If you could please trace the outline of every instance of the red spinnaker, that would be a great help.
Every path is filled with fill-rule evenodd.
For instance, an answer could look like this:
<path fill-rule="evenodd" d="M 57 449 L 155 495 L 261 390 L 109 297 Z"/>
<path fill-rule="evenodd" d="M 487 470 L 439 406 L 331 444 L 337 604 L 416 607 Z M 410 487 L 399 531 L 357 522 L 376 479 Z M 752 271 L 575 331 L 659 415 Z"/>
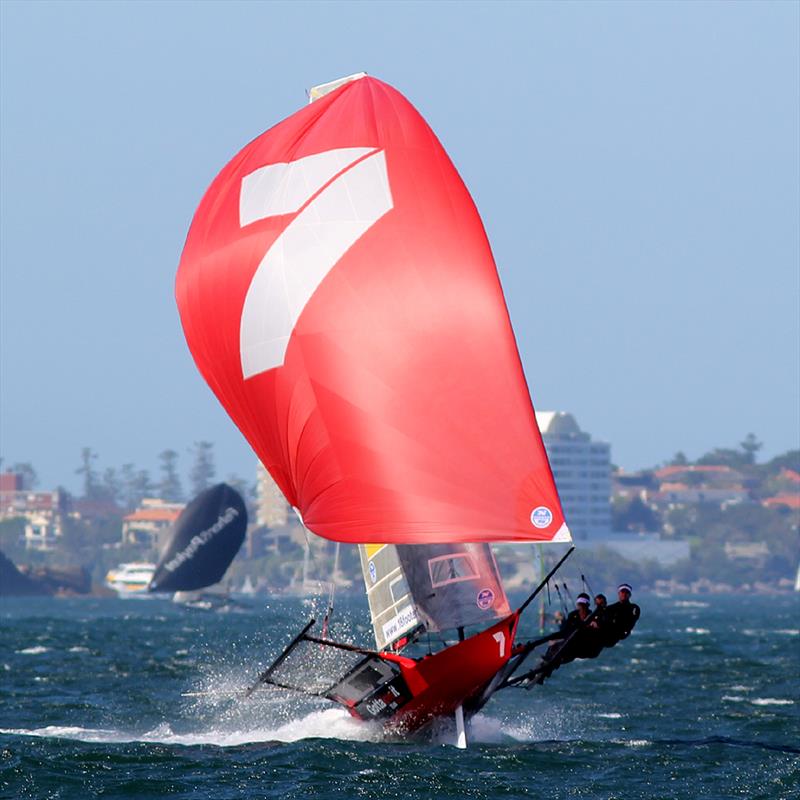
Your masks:
<path fill-rule="evenodd" d="M 400 93 L 377 79 L 365 77 L 346 84 L 287 118 L 251 142 L 221 171 L 204 196 L 191 225 L 177 274 L 176 295 L 187 342 L 202 375 L 310 530 L 321 536 L 347 542 L 416 543 L 570 539 L 539 432 L 489 243 L 473 201 L 445 151 L 422 117 Z"/>

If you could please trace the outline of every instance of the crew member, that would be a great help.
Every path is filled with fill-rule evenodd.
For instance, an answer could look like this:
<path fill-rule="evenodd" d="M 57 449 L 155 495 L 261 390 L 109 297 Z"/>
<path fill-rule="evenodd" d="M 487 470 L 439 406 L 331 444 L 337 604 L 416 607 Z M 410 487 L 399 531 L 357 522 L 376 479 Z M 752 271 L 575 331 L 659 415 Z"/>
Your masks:
<path fill-rule="evenodd" d="M 603 627 L 605 635 L 606 646 L 611 646 L 628 637 L 640 617 L 640 609 L 638 605 L 630 602 L 632 587 L 627 583 L 621 583 L 618 588 L 618 601 L 606 608 L 606 623 Z"/>
<path fill-rule="evenodd" d="M 590 598 L 588 594 L 582 592 L 577 596 L 575 610 L 570 612 L 562 628 L 563 632 L 569 633 L 578 628 L 582 622 L 586 620 L 590 615 Z"/>
<path fill-rule="evenodd" d="M 589 615 L 589 596 L 581 592 L 576 599 L 576 607 L 561 621 L 558 638 L 551 639 L 548 644 L 548 648 L 541 659 L 535 671 L 536 674 L 532 681 L 541 685 L 548 676 L 563 663 L 573 660 L 574 656 L 569 657 L 572 650 L 572 641 L 566 642 Z"/>
<path fill-rule="evenodd" d="M 596 595 L 594 599 L 595 605 L 595 612 L 596 618 L 604 616 L 605 612 L 607 608 L 607 597 L 601 593 Z"/>

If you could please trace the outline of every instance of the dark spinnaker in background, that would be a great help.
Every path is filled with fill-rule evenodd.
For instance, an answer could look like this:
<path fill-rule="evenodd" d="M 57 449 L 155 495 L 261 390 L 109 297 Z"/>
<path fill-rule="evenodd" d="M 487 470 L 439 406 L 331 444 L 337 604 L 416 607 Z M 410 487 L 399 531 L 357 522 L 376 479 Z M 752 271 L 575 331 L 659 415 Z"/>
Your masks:
<path fill-rule="evenodd" d="M 241 495 L 227 484 L 221 483 L 202 492 L 189 503 L 175 523 L 170 539 L 159 561 L 148 589 L 152 592 L 194 591 L 210 586 L 221 580 L 244 540 L 247 526 L 247 511 Z"/>

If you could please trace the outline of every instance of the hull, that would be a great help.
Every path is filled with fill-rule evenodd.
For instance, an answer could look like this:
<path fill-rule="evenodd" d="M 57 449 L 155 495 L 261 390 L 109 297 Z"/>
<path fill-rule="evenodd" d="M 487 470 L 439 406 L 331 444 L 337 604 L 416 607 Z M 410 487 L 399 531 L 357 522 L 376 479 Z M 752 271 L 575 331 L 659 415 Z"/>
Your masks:
<path fill-rule="evenodd" d="M 439 717 L 452 717 L 460 705 L 468 715 L 478 707 L 491 681 L 506 665 L 510 659 L 519 616 L 513 614 L 489 629 L 418 662 L 400 667 L 412 693 L 412 699 L 385 723 L 388 731 L 400 733 L 411 733 L 422 729 Z"/>
<path fill-rule="evenodd" d="M 402 655 L 382 652 L 367 657 L 325 695 L 343 705 L 358 719 L 381 722 L 389 734 L 406 735 L 422 730 L 437 718 L 452 717 L 460 705 L 468 716 L 478 709 L 488 698 L 487 690 L 495 677 L 505 669 L 511 656 L 519 617 L 515 612 L 488 629 L 432 655 L 416 660 Z M 369 684 L 367 675 L 374 680 Z"/>

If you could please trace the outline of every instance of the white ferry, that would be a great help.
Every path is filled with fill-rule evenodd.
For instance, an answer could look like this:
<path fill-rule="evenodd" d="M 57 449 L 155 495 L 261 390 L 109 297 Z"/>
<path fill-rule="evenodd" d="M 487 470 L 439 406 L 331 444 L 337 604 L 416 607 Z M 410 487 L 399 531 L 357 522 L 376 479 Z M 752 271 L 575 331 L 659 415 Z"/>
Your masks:
<path fill-rule="evenodd" d="M 120 597 L 140 597 L 144 598 L 154 596 L 146 590 L 155 571 L 155 564 L 146 562 L 131 562 L 121 564 L 115 569 L 110 570 L 107 574 L 105 580 L 106 586 L 117 592 Z"/>

